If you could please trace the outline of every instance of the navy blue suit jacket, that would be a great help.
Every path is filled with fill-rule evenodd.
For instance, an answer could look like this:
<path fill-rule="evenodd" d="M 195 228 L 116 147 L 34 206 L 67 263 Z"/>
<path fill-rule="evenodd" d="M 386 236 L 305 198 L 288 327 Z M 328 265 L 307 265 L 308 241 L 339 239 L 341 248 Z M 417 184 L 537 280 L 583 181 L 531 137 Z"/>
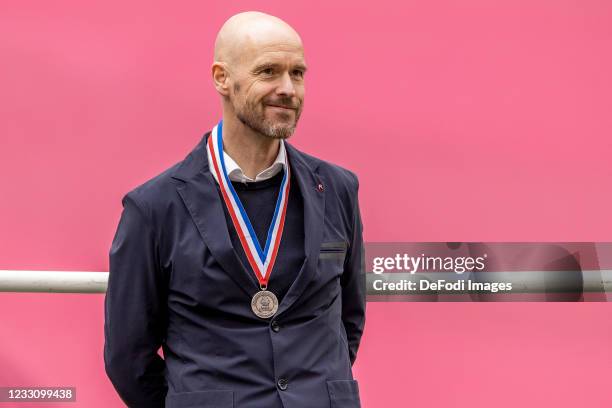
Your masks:
<path fill-rule="evenodd" d="M 256 317 L 251 310 L 251 298 L 259 289 L 255 275 L 242 264 L 231 243 L 221 201 L 207 161 L 205 145 L 209 131 L 185 159 L 126 194 L 122 200 L 123 210 L 110 250 L 110 273 L 105 300 L 104 357 L 106 372 L 122 400 L 130 407 L 279 408 L 355 408 L 360 406 L 358 384 L 353 378 L 351 368 L 355 359 L 365 323 L 365 283 L 362 227 L 358 202 L 358 180 L 352 172 L 303 153 L 287 143 L 288 160 L 303 198 L 304 210 L 305 258 L 295 280 L 282 300 L 275 316 L 266 320 Z M 164 359 L 157 353 L 161 345 Z"/>

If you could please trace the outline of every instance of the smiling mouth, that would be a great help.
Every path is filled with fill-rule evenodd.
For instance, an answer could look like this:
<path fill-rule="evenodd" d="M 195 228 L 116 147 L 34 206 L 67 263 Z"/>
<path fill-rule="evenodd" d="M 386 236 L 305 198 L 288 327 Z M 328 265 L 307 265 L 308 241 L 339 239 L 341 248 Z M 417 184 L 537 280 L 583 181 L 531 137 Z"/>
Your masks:
<path fill-rule="evenodd" d="M 276 108 L 288 110 L 295 110 L 295 108 L 291 107 L 276 105 L 268 104 L 265 106 Z"/>

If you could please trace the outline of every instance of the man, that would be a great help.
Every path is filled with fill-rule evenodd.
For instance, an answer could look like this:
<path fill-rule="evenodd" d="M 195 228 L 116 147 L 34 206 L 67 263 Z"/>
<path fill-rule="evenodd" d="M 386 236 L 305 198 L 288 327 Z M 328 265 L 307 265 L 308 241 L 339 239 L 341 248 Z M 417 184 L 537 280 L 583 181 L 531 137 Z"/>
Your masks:
<path fill-rule="evenodd" d="M 104 356 L 106 371 L 121 398 L 129 407 L 286 408 L 360 407 L 358 385 L 351 372 L 364 327 L 365 309 L 365 285 L 361 221 L 357 197 L 358 181 L 353 173 L 305 154 L 284 141 L 294 132 L 303 106 L 305 63 L 301 39 L 287 23 L 263 13 L 248 12 L 233 16 L 222 27 L 216 39 L 212 78 L 223 102 L 223 118 L 183 160 L 125 195 L 122 201 L 124 208 L 110 251 L 110 272 L 105 304 L 105 339 Z M 161 345 L 164 359 L 156 353 Z"/>

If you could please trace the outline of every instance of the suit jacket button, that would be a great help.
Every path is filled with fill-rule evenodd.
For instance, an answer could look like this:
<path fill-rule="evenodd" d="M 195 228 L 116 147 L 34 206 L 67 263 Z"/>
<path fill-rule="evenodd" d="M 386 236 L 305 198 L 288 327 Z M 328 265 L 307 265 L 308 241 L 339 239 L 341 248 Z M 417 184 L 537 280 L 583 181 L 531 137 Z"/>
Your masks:
<path fill-rule="evenodd" d="M 273 320 L 271 323 L 271 328 L 274 332 L 278 333 L 280 329 L 280 326 L 276 320 Z"/>
<path fill-rule="evenodd" d="M 279 389 L 284 391 L 285 390 L 288 388 L 288 380 L 284 378 L 280 378 L 277 383 L 277 385 Z"/>

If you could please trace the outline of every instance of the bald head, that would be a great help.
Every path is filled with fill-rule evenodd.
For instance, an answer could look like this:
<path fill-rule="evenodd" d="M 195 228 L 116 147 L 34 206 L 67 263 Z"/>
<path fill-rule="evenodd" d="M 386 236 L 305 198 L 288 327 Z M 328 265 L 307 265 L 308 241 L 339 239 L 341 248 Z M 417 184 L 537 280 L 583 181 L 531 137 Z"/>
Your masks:
<path fill-rule="evenodd" d="M 216 62 L 225 62 L 229 64 L 236 63 L 245 52 L 251 51 L 280 44 L 302 48 L 302 42 L 300 37 L 296 31 L 288 24 L 279 18 L 260 12 L 251 11 L 237 14 L 229 18 L 223 25 L 219 31 L 215 41 L 214 58 Z"/>
<path fill-rule="evenodd" d="M 292 134 L 301 113 L 304 97 L 304 75 L 306 71 L 302 41 L 294 29 L 279 18 L 258 12 L 245 12 L 233 16 L 226 21 L 218 33 L 215 44 L 214 61 L 212 65 L 212 75 L 215 86 L 222 98 L 224 123 L 229 126 L 234 124 L 252 133 L 273 138 L 287 138 Z"/>

